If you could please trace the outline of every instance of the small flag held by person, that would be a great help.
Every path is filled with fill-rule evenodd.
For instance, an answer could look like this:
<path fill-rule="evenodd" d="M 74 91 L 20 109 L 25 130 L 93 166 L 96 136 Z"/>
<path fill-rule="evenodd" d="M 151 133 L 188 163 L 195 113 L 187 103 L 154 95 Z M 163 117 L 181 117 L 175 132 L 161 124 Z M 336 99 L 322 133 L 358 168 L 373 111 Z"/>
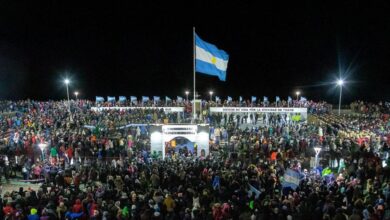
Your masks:
<path fill-rule="evenodd" d="M 172 101 L 171 98 L 170 98 L 167 96 L 165 97 L 166 101 Z"/>
<path fill-rule="evenodd" d="M 289 95 L 288 97 L 288 102 L 291 103 L 292 101 L 292 99 Z"/>
<path fill-rule="evenodd" d="M 179 96 L 177 96 L 177 102 L 183 102 L 183 98 Z"/>
<path fill-rule="evenodd" d="M 142 102 L 146 102 L 149 101 L 149 97 L 147 96 L 142 96 Z"/>
<path fill-rule="evenodd" d="M 299 185 L 300 174 L 297 172 L 293 170 L 288 168 L 285 173 L 284 175 L 284 179 L 282 185 L 284 188 L 289 187 L 295 190 Z"/>
<path fill-rule="evenodd" d="M 239 102 L 241 103 L 243 100 L 242 96 L 239 96 Z"/>
<path fill-rule="evenodd" d="M 280 102 L 280 97 L 278 96 L 276 96 L 276 102 Z"/>
<path fill-rule="evenodd" d="M 220 100 L 219 96 L 217 96 L 215 97 L 216 101 L 217 102 L 221 101 Z"/>
<path fill-rule="evenodd" d="M 228 102 L 232 102 L 232 97 L 228 96 L 227 99 Z"/>

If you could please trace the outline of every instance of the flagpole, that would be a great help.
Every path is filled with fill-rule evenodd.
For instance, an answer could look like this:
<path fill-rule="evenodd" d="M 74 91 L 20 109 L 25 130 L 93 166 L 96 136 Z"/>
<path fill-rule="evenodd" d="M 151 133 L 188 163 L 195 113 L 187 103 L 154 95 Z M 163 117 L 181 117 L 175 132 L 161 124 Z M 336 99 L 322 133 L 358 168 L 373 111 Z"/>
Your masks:
<path fill-rule="evenodd" d="M 195 65 L 196 53 L 195 36 L 195 27 L 193 27 L 193 116 L 194 122 L 196 117 L 195 106 L 196 90 L 196 84 Z"/>

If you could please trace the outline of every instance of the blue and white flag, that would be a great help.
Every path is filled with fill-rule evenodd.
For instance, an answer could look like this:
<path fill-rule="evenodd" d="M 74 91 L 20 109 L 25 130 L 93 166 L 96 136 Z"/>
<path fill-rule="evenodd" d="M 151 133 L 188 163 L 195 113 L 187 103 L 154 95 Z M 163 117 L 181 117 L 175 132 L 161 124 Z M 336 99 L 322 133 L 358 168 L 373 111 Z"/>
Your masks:
<path fill-rule="evenodd" d="M 177 102 L 183 102 L 183 98 L 179 96 L 177 96 Z"/>
<path fill-rule="evenodd" d="M 160 101 L 160 97 L 158 96 L 154 96 L 153 98 L 155 102 L 159 102 Z"/>
<path fill-rule="evenodd" d="M 280 102 L 280 97 L 278 96 L 276 96 L 276 102 Z"/>
<path fill-rule="evenodd" d="M 170 99 L 167 95 L 165 98 L 166 101 L 171 101 L 171 97 Z"/>
<path fill-rule="evenodd" d="M 241 103 L 243 100 L 242 96 L 239 96 L 239 102 Z"/>
<path fill-rule="evenodd" d="M 204 74 L 216 76 L 222 81 L 226 81 L 226 72 L 228 63 L 229 55 L 225 51 L 218 49 L 215 45 L 208 43 L 204 41 L 196 34 L 195 35 L 196 67 L 196 72 L 202 73 Z"/>
<path fill-rule="evenodd" d="M 142 102 L 146 102 L 149 101 L 149 97 L 147 96 L 142 96 Z"/>
<path fill-rule="evenodd" d="M 284 187 L 289 187 L 293 189 L 294 190 L 299 186 L 300 174 L 297 172 L 293 170 L 288 168 L 285 173 L 284 175 L 284 179 L 282 185 Z"/>
<path fill-rule="evenodd" d="M 121 102 L 125 102 L 126 100 L 126 96 L 119 96 L 119 101 Z"/>
<path fill-rule="evenodd" d="M 248 183 L 248 188 L 249 186 L 248 193 L 248 197 L 251 197 L 253 192 L 254 194 L 255 192 L 255 199 L 258 199 L 259 195 L 260 197 L 261 192 L 253 186 L 252 185 Z"/>
<path fill-rule="evenodd" d="M 217 102 L 221 101 L 220 100 L 219 96 L 215 96 L 216 103 Z"/>
<path fill-rule="evenodd" d="M 256 96 L 252 96 L 251 99 L 251 101 L 252 103 L 257 101 L 257 97 Z"/>
<path fill-rule="evenodd" d="M 115 102 L 116 98 L 115 100 L 115 97 L 108 96 L 107 99 L 108 102 Z"/>
<path fill-rule="evenodd" d="M 96 96 L 96 102 L 104 102 L 104 98 L 100 96 Z"/>
<path fill-rule="evenodd" d="M 301 98 L 300 96 L 300 101 L 302 102 L 306 102 L 308 100 L 306 98 L 302 96 Z"/>
<path fill-rule="evenodd" d="M 228 96 L 227 99 L 228 102 L 232 102 L 232 97 Z"/>
<path fill-rule="evenodd" d="M 268 97 L 264 96 L 263 98 L 263 102 L 268 102 Z"/>
<path fill-rule="evenodd" d="M 131 102 L 136 102 L 137 101 L 137 97 L 135 96 L 131 96 L 130 99 Z"/>
<path fill-rule="evenodd" d="M 289 95 L 288 97 L 288 102 L 291 103 L 292 101 L 292 99 Z"/>

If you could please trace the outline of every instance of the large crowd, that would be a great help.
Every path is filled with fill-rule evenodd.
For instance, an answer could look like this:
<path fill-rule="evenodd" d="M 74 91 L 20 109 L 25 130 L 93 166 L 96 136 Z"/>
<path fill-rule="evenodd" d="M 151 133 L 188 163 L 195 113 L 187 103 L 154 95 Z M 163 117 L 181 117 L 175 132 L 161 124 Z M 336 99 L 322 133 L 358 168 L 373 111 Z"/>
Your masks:
<path fill-rule="evenodd" d="M 1 192 L 0 207 L 0 219 L 169 219 L 350 219 L 390 219 L 390 160 L 388 154 L 390 142 L 390 126 L 386 105 L 363 104 L 359 102 L 350 104 L 353 110 L 366 112 L 361 114 L 335 115 L 331 113 L 331 106 L 324 102 L 283 102 L 267 104 L 259 103 L 255 106 L 282 107 L 307 107 L 311 116 L 308 123 L 288 122 L 278 115 L 267 117 L 259 114 L 254 116 L 255 122 L 249 126 L 240 126 L 245 122 L 238 120 L 239 116 L 207 113 L 209 106 L 254 106 L 250 102 L 204 102 L 203 106 L 206 110 L 199 118 L 199 122 L 210 123 L 210 155 L 202 159 L 195 152 L 181 151 L 169 155 L 163 160 L 150 152 L 150 141 L 147 124 L 191 122 L 191 102 L 173 102 L 169 105 L 187 107 L 182 115 L 165 112 L 161 109 L 144 109 L 92 111 L 91 107 L 98 105 L 94 102 L 85 100 L 71 101 L 0 101 L 1 175 L 2 184 L 13 178 L 20 178 L 24 181 L 39 184 L 39 190 L 21 188 L 13 191 Z M 285 172 L 291 169 L 301 176 L 297 187 L 284 187 Z M 156 103 L 106 103 L 97 106 L 152 106 Z M 314 150 L 315 146 L 322 149 L 317 158 Z"/>

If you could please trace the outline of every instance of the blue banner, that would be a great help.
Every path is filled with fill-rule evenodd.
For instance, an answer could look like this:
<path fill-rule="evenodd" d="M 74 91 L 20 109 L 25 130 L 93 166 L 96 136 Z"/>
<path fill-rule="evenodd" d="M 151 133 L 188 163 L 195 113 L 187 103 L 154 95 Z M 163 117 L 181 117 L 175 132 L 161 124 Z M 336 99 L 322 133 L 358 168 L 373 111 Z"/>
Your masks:
<path fill-rule="evenodd" d="M 131 102 L 137 102 L 137 97 L 135 96 L 131 96 L 130 99 Z"/>

